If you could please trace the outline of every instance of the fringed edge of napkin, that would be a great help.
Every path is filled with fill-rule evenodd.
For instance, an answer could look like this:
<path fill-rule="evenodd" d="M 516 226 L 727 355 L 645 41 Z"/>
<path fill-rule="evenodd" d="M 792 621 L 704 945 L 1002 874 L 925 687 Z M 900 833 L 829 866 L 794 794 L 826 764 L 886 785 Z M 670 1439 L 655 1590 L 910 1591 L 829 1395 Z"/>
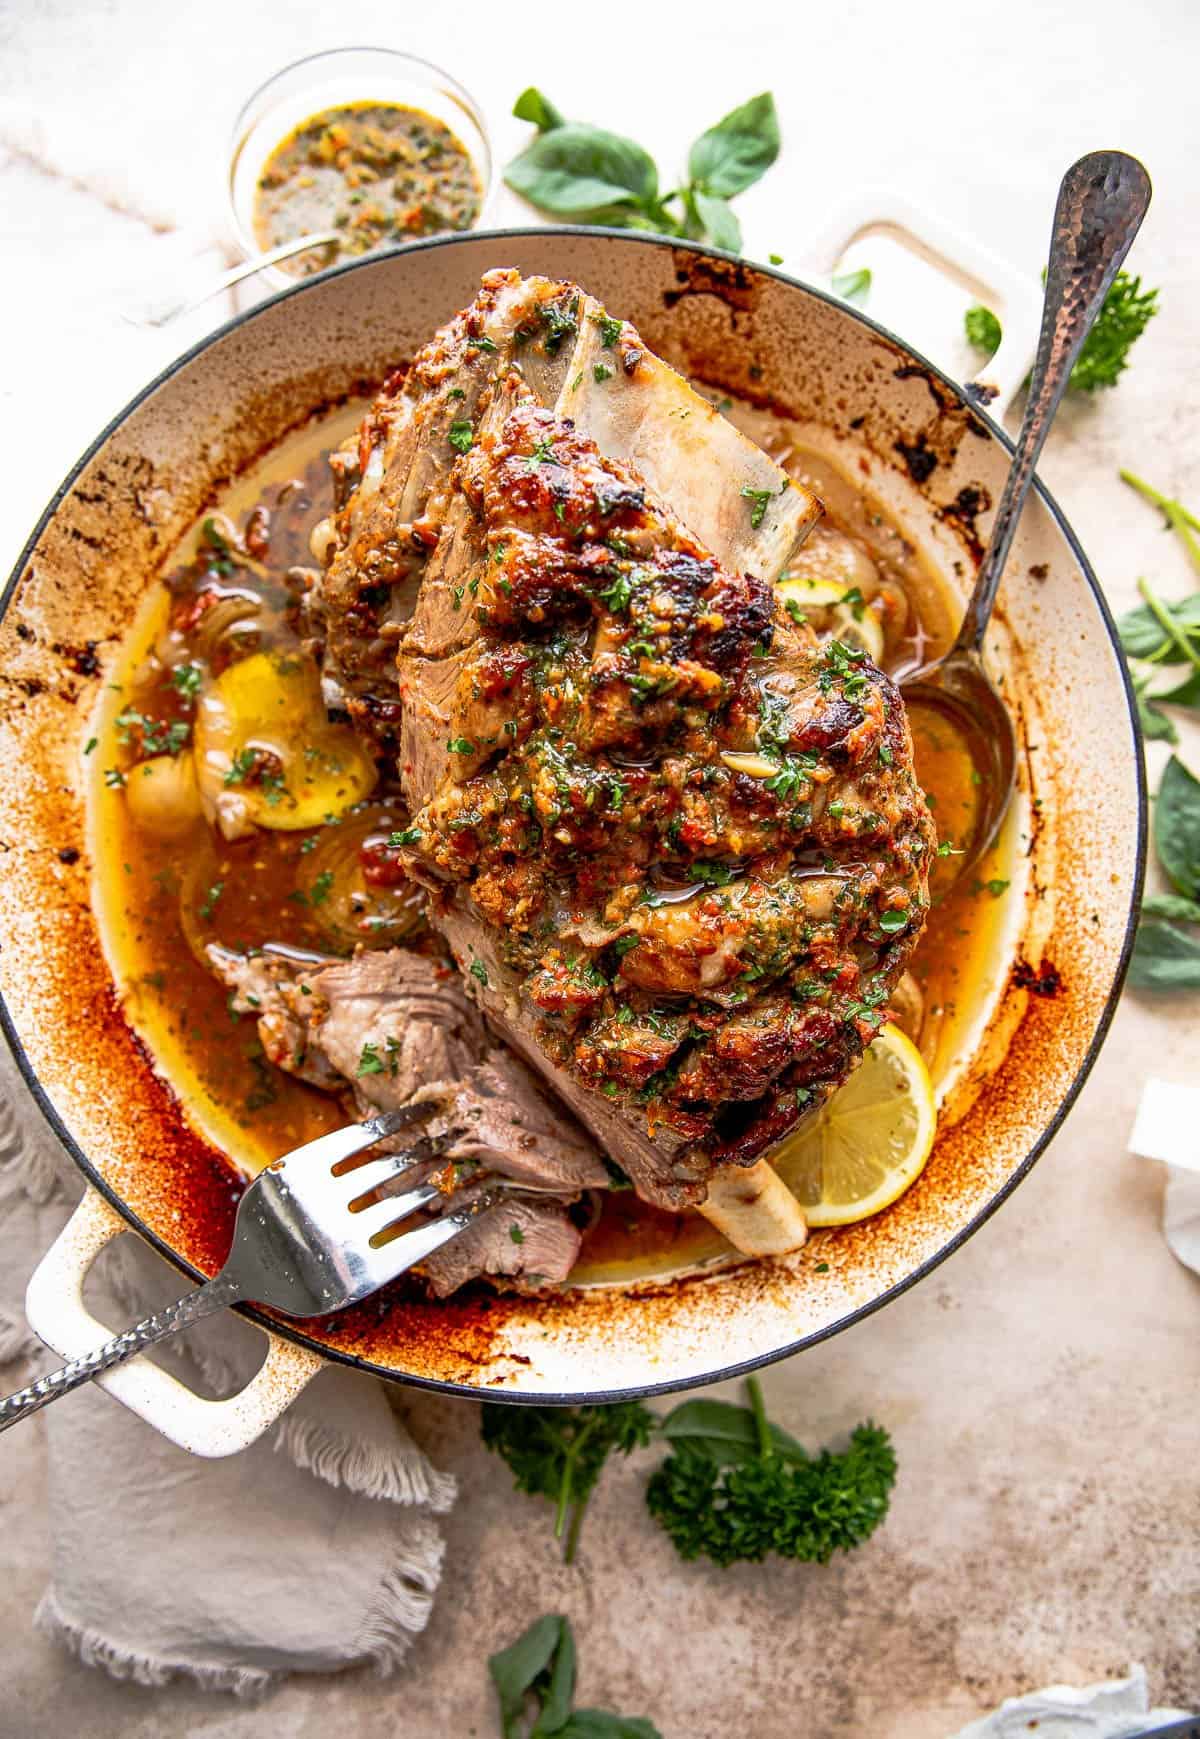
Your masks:
<path fill-rule="evenodd" d="M 356 1649 L 368 1662 L 376 1677 L 386 1678 L 400 1665 L 417 1635 L 427 1626 L 439 1582 L 447 1543 L 435 1527 L 417 1518 L 408 1529 L 395 1563 L 381 1582 L 378 1598 L 357 1639 Z"/>
<path fill-rule="evenodd" d="M 177 1679 L 187 1679 L 205 1689 L 232 1692 L 242 1698 L 261 1697 L 286 1675 L 253 1668 L 164 1660 L 135 1650 L 122 1647 L 71 1620 L 61 1608 L 52 1586 L 43 1595 L 34 1614 L 34 1627 L 65 1648 L 86 1666 L 98 1667 L 116 1679 L 126 1680 L 148 1687 L 162 1687 Z"/>
<path fill-rule="evenodd" d="M 409 1515 L 397 1520 L 402 1531 L 393 1562 L 381 1582 L 377 1597 L 363 1624 L 346 1668 L 368 1668 L 377 1678 L 386 1678 L 399 1668 L 417 1636 L 428 1624 L 441 1574 L 446 1542 L 432 1523 Z M 44 1593 L 34 1615 L 34 1627 L 68 1650 L 86 1666 L 101 1668 L 112 1677 L 148 1687 L 162 1687 L 174 1681 L 190 1681 L 205 1690 L 231 1692 L 246 1701 L 261 1698 L 294 1672 L 159 1657 L 116 1643 L 75 1622 L 61 1606 L 52 1586 Z"/>
<path fill-rule="evenodd" d="M 441 1514 L 452 1508 L 458 1492 L 454 1476 L 438 1472 L 404 1432 L 403 1453 L 384 1453 L 377 1446 L 349 1439 L 330 1426 L 310 1418 L 288 1414 L 275 1426 L 274 1450 L 287 1454 L 297 1465 L 334 1487 L 342 1486 L 361 1495 L 398 1504 L 422 1506 Z M 404 1431 L 400 1421 L 396 1420 L 397 1433 Z"/>

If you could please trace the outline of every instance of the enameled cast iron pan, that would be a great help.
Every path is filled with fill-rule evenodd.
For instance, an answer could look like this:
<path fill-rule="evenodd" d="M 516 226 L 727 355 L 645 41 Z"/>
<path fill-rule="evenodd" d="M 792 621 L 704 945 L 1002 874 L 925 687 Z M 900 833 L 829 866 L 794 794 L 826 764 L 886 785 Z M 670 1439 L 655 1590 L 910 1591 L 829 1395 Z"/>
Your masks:
<path fill-rule="evenodd" d="M 131 1225 L 191 1276 L 214 1272 L 225 1252 L 237 1187 L 227 1162 L 198 1137 L 121 1014 L 89 904 L 82 747 L 95 696 L 140 596 L 173 544 L 224 482 L 318 409 L 368 388 L 473 296 L 482 272 L 499 264 L 576 280 L 637 326 L 650 345 L 692 376 L 812 425 L 811 438 L 874 492 L 957 590 L 964 593 L 1009 459 L 1008 439 L 948 380 L 860 313 L 780 274 L 650 236 L 541 228 L 433 241 L 345 267 L 283 293 L 207 338 L 136 398 L 94 443 L 44 513 L 0 603 L 0 991 L 4 1026 L 27 1083 L 89 1185 L 82 1210 L 40 1271 L 31 1293 L 31 1320 L 60 1352 L 73 1355 L 104 1337 L 77 1299 L 84 1266 L 107 1239 Z M 237 1403 L 200 1403 L 142 1361 L 106 1379 L 115 1393 L 193 1449 L 216 1454 L 253 1438 L 328 1357 L 412 1383 L 501 1399 L 579 1400 L 694 1386 L 788 1355 L 845 1327 L 927 1274 L 991 1214 L 1047 1145 L 1089 1071 L 1112 1014 L 1129 950 L 1144 847 L 1145 800 L 1131 702 L 1111 619 L 1083 554 L 1057 506 L 1043 491 L 1028 507 L 1009 566 L 992 653 L 1025 734 L 1015 876 L 1023 891 L 944 1107 L 937 1148 L 917 1184 L 882 1216 L 812 1243 L 795 1257 L 631 1290 L 574 1291 L 548 1298 L 480 1296 L 435 1303 L 386 1296 L 345 1317 L 299 1327 L 276 1325 L 265 1369 Z"/>

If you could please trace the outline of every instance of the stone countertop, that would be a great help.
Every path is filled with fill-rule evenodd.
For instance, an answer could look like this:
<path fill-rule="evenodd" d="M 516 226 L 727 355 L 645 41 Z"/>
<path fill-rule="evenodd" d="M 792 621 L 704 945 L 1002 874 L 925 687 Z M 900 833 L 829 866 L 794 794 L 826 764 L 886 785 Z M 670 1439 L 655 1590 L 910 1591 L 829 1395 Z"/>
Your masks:
<path fill-rule="evenodd" d="M 0 1604 L 7 1673 L 3 1735 L 210 1739 L 490 1735 L 496 1730 L 483 1660 L 518 1628 L 515 1614 L 568 1611 L 581 1640 L 581 1700 L 652 1714 L 667 1739 L 871 1735 L 883 1739 L 939 1739 L 1008 1693 L 1053 1680 L 1082 1682 L 1146 1663 L 1156 1700 L 1200 1705 L 1200 1559 L 1196 1542 L 1200 1283 L 1173 1260 L 1160 1234 L 1161 1172 L 1124 1151 L 1143 1077 L 1194 1080 L 1199 999 L 1126 996 L 1098 1065 L 1053 1147 L 999 1216 L 923 1285 L 858 1327 L 766 1374 L 768 1402 L 781 1423 L 815 1446 L 872 1413 L 894 1432 L 902 1471 L 889 1522 L 866 1548 L 826 1568 L 773 1563 L 723 1572 L 679 1563 L 640 1505 L 641 1463 L 605 1475 L 574 1571 L 557 1564 L 544 1506 L 511 1493 L 505 1469 L 480 1450 L 474 1408 L 418 1396 L 410 1405 L 415 1430 L 463 1482 L 437 1611 L 402 1678 L 293 1681 L 257 1710 L 181 1687 L 144 1691 L 81 1667 L 28 1627 L 49 1555 L 39 1425 L 8 1440 L 0 1481 L 6 1569 Z M 164 335 L 122 324 L 129 287 L 197 254 L 218 261 L 224 153 L 235 107 L 276 66 L 350 36 L 444 58 L 484 103 L 500 164 L 524 136 L 506 112 L 517 90 L 536 81 L 564 107 L 634 133 L 667 163 L 727 108 L 768 84 L 776 90 L 786 142 L 782 164 L 739 202 L 750 254 L 795 256 L 858 187 L 887 181 L 1034 274 L 1041 264 L 1057 176 L 1082 150 L 1116 143 L 1141 155 L 1156 181 L 1155 203 L 1132 261 L 1164 303 L 1119 391 L 1066 408 L 1040 468 L 1088 549 L 1114 609 L 1127 608 L 1143 571 L 1176 596 L 1190 580 L 1182 552 L 1115 477 L 1121 463 L 1191 502 L 1200 499 L 1200 407 L 1187 370 L 1200 342 L 1200 129 L 1193 82 L 1200 32 L 1190 0 L 1157 0 L 1138 15 L 1112 1 L 1030 0 L 906 9 L 858 0 L 816 14 L 793 6 L 636 8 L 621 0 L 517 28 L 474 0 L 458 5 L 445 49 L 402 11 L 370 3 L 344 26 L 313 0 L 253 11 L 230 0 L 167 11 L 144 0 L 43 0 L 36 12 L 13 1 L 0 9 L 0 184 L 6 216 L 3 549 L 11 560 L 62 474 L 115 409 L 177 352 L 229 312 L 216 303 Z M 528 220 L 506 193 L 491 220 Z M 1200 764 L 1200 732 L 1184 748 Z"/>

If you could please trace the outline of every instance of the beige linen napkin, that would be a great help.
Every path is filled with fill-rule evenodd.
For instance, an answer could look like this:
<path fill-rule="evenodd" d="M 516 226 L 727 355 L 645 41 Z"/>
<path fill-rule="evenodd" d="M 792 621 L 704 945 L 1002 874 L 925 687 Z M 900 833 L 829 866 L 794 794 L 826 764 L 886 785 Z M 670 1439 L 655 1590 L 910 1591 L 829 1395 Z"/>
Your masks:
<path fill-rule="evenodd" d="M 166 1442 L 119 1403 L 94 1387 L 76 1392 L 14 1429 L 45 1435 L 53 1569 L 35 1621 L 90 1664 L 152 1686 L 182 1675 L 210 1688 L 255 1695 L 289 1672 L 326 1672 L 361 1664 L 389 1673 L 428 1620 L 445 1545 L 432 1516 L 454 1503 L 454 1481 L 435 1470 L 393 1413 L 380 1384 L 347 1369 L 322 1371 L 269 1435 L 239 1455 L 213 1462 L 195 1458 Z M 78 1180 L 5 1055 L 0 1060 L 0 1388 L 13 1390 L 58 1362 L 25 1326 L 21 1301 L 29 1272 L 64 1222 L 78 1194 Z M 203 1394 L 218 1395 L 238 1389 L 260 1362 L 265 1340 L 250 1324 L 228 1316 L 210 1319 L 159 1351 L 165 1364 Z M 101 1258 L 87 1293 L 92 1312 L 118 1330 L 180 1293 L 180 1276 L 132 1235 L 117 1241 Z"/>

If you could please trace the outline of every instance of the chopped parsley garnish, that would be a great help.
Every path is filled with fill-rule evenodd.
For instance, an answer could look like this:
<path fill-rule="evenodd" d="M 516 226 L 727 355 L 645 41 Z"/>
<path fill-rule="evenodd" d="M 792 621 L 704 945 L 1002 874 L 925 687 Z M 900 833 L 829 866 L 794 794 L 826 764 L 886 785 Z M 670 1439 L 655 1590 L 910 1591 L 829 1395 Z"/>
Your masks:
<path fill-rule="evenodd" d="M 779 771 L 764 782 L 765 788 L 785 800 L 795 799 L 811 782 L 811 775 L 817 765 L 817 757 L 806 753 L 782 757 Z"/>
<path fill-rule="evenodd" d="M 482 986 L 487 987 L 489 982 L 488 974 L 485 965 L 478 959 L 474 959 L 469 969 L 470 973 Z"/>
<path fill-rule="evenodd" d="M 473 755 L 476 746 L 473 741 L 464 737 L 456 737 L 448 740 L 446 745 L 449 752 L 459 755 Z"/>
<path fill-rule="evenodd" d="M 199 909 L 199 916 L 206 922 L 212 918 L 216 905 L 224 890 L 224 881 L 218 881 L 210 886 Z"/>
<path fill-rule="evenodd" d="M 910 915 L 907 911 L 891 909 L 882 913 L 879 918 L 879 928 L 886 934 L 897 934 L 908 927 L 910 920 Z"/>
<path fill-rule="evenodd" d="M 638 934 L 634 933 L 618 937 L 613 944 L 614 950 L 618 957 L 622 957 L 638 946 L 641 938 Z"/>
<path fill-rule="evenodd" d="M 169 724 L 127 707 L 114 719 L 119 740 L 127 745 L 131 742 L 134 729 L 140 730 L 142 751 L 147 757 L 165 754 L 178 755 L 189 739 L 191 727 L 187 721 L 173 721 Z"/>
<path fill-rule="evenodd" d="M 473 443 L 473 429 L 470 420 L 460 419 L 452 422 L 449 429 L 448 438 L 449 443 L 454 450 L 461 454 L 465 454 L 471 450 Z"/>
<path fill-rule="evenodd" d="M 251 749 L 244 749 L 234 755 L 229 768 L 224 777 L 223 784 L 227 787 L 242 783 L 247 779 L 254 769 L 256 760 L 255 752 Z"/>
<path fill-rule="evenodd" d="M 390 834 L 388 843 L 391 848 L 397 849 L 418 844 L 421 839 L 421 831 L 413 826 L 403 830 L 395 831 Z"/>
<path fill-rule="evenodd" d="M 614 347 L 621 334 L 623 322 L 610 317 L 606 314 L 590 316 L 599 329 L 602 348 L 608 349 Z"/>
<path fill-rule="evenodd" d="M 203 671 L 199 665 L 192 663 L 185 663 L 174 670 L 172 674 L 173 685 L 182 697 L 189 701 L 194 701 L 200 690 L 203 679 Z"/>
<path fill-rule="evenodd" d="M 87 742 L 83 751 L 84 756 L 90 756 L 98 745 L 98 739 L 92 736 Z"/>
<path fill-rule="evenodd" d="M 822 693 L 829 694 L 835 680 L 840 680 L 844 697 L 849 700 L 858 700 L 869 685 L 865 672 L 857 668 L 867 658 L 864 650 L 834 639 L 829 642 L 825 649 L 822 665 L 818 672 L 818 685 Z"/>
<path fill-rule="evenodd" d="M 606 363 L 598 362 L 593 365 L 593 378 L 597 384 L 601 384 L 613 377 L 614 372 Z"/>
<path fill-rule="evenodd" d="M 314 880 L 310 892 L 309 898 L 312 905 L 317 905 L 322 903 L 327 899 L 333 885 L 334 877 L 333 872 L 329 870 L 324 870 Z"/>
<path fill-rule="evenodd" d="M 578 333 L 578 295 L 574 294 L 569 300 L 562 298 L 542 304 L 537 313 L 544 327 L 543 348 L 547 355 L 555 355 L 567 337 L 573 338 Z"/>
<path fill-rule="evenodd" d="M 231 544 L 220 530 L 212 517 L 206 517 L 202 524 L 201 530 L 204 541 L 221 555 L 228 557 L 232 554 Z"/>
<path fill-rule="evenodd" d="M 105 770 L 104 778 L 106 786 L 110 788 L 119 788 L 125 785 L 125 775 L 118 769 L 114 767 Z"/>
<path fill-rule="evenodd" d="M 385 1061 L 380 1057 L 377 1045 L 370 1043 L 364 1043 L 362 1047 L 357 1072 L 358 1077 L 385 1073 Z"/>
<path fill-rule="evenodd" d="M 520 1225 L 514 1222 L 510 1224 L 509 1231 L 510 1238 L 513 1243 L 519 1245 L 523 1244 L 525 1240 L 524 1233 Z"/>
<path fill-rule="evenodd" d="M 881 765 L 889 768 L 893 763 L 893 751 L 888 745 L 884 744 L 878 748 L 878 759 Z"/>
<path fill-rule="evenodd" d="M 753 529 L 757 529 L 762 525 L 768 505 L 775 491 L 769 489 L 757 490 L 745 484 L 740 491 L 742 497 L 752 503 L 750 514 L 750 524 Z"/>
<path fill-rule="evenodd" d="M 476 348 L 489 353 L 497 352 L 497 346 L 491 338 L 481 335 L 468 339 L 468 346 Z"/>
<path fill-rule="evenodd" d="M 630 573 L 620 571 L 598 595 L 613 613 L 623 612 L 628 608 L 634 589 L 633 579 Z"/>
<path fill-rule="evenodd" d="M 712 862 L 696 861 L 690 867 L 690 874 L 698 881 L 716 886 L 726 886 L 735 880 L 737 872 L 726 865 Z"/>

